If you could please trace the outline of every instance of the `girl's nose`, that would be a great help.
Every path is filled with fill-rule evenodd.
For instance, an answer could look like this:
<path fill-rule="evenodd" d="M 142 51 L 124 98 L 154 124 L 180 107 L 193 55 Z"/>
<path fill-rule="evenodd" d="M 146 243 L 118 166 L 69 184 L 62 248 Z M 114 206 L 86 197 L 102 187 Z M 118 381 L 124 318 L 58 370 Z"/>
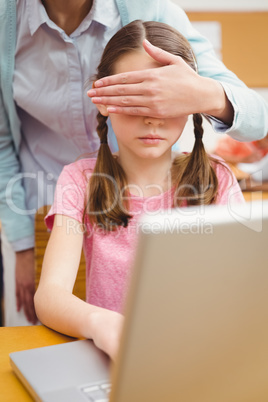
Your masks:
<path fill-rule="evenodd" d="M 147 125 L 158 126 L 162 126 L 164 123 L 164 119 L 151 117 L 147 116 L 144 119 L 145 124 Z"/>

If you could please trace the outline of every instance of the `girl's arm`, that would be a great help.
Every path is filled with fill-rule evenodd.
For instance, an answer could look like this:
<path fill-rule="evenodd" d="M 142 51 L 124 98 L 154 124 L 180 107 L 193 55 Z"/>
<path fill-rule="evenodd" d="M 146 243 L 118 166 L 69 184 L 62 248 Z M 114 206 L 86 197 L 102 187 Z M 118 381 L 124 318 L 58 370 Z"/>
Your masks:
<path fill-rule="evenodd" d="M 91 305 L 73 295 L 72 292 L 76 277 L 80 261 L 83 239 L 83 234 L 82 225 L 74 219 L 61 215 L 56 215 L 52 231 L 45 254 L 40 281 L 34 300 L 37 315 L 41 322 L 52 329 L 70 336 L 88 338 L 92 339 L 98 347 L 104 351 L 113 359 L 115 358 L 117 353 L 123 320 L 123 316 L 119 313 Z"/>

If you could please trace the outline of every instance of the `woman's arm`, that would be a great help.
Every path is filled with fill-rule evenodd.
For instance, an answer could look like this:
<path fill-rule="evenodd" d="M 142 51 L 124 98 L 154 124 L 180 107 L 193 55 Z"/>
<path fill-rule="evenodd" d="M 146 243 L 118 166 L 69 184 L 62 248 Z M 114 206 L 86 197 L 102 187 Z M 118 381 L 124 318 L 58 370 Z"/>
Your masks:
<path fill-rule="evenodd" d="M 7 116 L 7 112 L 2 94 L 2 90 L 0 87 L 0 217 L 2 228 L 6 238 L 12 245 L 13 249 L 16 253 L 16 268 L 14 280 L 16 284 L 16 295 L 17 311 L 23 309 L 26 317 L 30 323 L 36 324 L 37 319 L 35 313 L 33 302 L 33 298 L 35 289 L 34 278 L 34 254 L 33 250 L 34 242 L 34 225 L 27 210 L 25 200 L 25 191 L 23 185 L 23 177 L 18 156 L 16 152 L 15 141 L 12 134 L 10 121 Z M 11 126 L 19 131 L 19 126 L 14 114 Z M 4 268 L 9 270 L 9 265 Z M 2 76 L 0 81 L 2 86 Z"/>
<path fill-rule="evenodd" d="M 72 294 L 81 256 L 83 237 L 82 225 L 74 219 L 61 215 L 56 215 L 53 228 L 45 254 L 40 281 L 34 300 L 37 315 L 41 322 L 52 329 L 70 336 L 88 338 L 92 339 L 98 347 L 106 352 L 110 357 L 114 359 L 117 353 L 123 320 L 123 316 L 118 313 L 88 304 Z M 67 231 L 71 226 L 72 230 Z"/>
<path fill-rule="evenodd" d="M 210 42 L 196 31 L 183 10 L 176 4 L 168 0 L 135 0 L 116 0 L 123 24 L 124 25 L 135 19 L 162 21 L 172 26 L 178 30 L 188 39 L 196 55 L 199 75 L 207 79 L 209 86 L 194 89 L 197 102 L 201 100 L 206 104 L 207 114 L 216 117 L 217 121 L 210 119 L 215 131 L 228 134 L 239 141 L 250 141 L 263 138 L 268 131 L 268 105 L 261 96 L 249 88 L 233 73 L 216 57 Z M 116 103 L 106 103 L 107 105 L 113 104 L 120 114 L 126 108 L 131 108 L 127 113 L 144 115 L 145 111 L 155 117 L 161 108 L 156 108 L 157 103 L 155 98 L 147 95 L 147 101 L 144 95 L 142 104 L 136 102 L 132 94 L 146 95 L 140 92 L 140 84 L 149 78 L 145 75 L 136 81 L 134 75 L 131 79 L 135 82 L 130 85 L 126 82 L 126 87 L 119 96 L 116 86 L 123 83 L 119 80 L 111 82 L 105 81 L 104 85 L 99 87 L 93 97 L 118 97 Z M 175 73 L 180 71 L 174 65 L 172 69 L 167 69 L 163 67 L 161 83 L 155 82 L 155 86 L 158 87 L 157 98 L 162 97 L 161 102 L 169 112 L 176 107 L 179 114 L 181 113 L 180 105 L 176 100 L 177 92 L 181 91 L 180 96 L 185 99 L 186 104 L 190 100 L 190 108 L 192 100 L 188 95 L 192 89 L 191 85 L 184 92 L 185 84 L 181 90 L 176 84 L 178 78 Z M 166 90 L 165 84 L 168 80 L 172 89 L 171 93 Z M 199 95 L 206 89 L 208 90 L 205 96 L 198 99 Z M 217 94 L 223 89 L 220 95 L 221 103 L 219 110 L 219 99 Z M 215 100 L 214 105 L 211 109 L 211 101 Z M 146 90 L 146 85 L 142 87 Z"/>

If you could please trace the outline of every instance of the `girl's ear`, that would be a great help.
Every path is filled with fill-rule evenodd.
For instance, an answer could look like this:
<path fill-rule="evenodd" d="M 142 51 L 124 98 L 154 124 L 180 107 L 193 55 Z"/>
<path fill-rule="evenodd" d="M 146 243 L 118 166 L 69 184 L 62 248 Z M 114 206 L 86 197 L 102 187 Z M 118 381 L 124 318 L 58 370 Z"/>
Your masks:
<path fill-rule="evenodd" d="M 107 111 L 107 107 L 104 105 L 99 104 L 95 104 L 97 108 L 101 114 L 102 115 L 107 117 L 108 115 L 109 117 L 109 112 Z"/>

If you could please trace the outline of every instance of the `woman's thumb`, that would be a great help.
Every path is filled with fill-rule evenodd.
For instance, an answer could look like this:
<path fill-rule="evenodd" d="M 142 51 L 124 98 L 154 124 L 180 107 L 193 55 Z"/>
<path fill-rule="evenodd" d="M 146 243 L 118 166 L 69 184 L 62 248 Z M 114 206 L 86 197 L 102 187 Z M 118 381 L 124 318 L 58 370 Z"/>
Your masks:
<path fill-rule="evenodd" d="M 146 39 L 143 42 L 143 46 L 146 52 L 155 60 L 161 64 L 164 65 L 176 64 L 177 58 L 176 56 L 169 53 L 153 45 Z"/>

